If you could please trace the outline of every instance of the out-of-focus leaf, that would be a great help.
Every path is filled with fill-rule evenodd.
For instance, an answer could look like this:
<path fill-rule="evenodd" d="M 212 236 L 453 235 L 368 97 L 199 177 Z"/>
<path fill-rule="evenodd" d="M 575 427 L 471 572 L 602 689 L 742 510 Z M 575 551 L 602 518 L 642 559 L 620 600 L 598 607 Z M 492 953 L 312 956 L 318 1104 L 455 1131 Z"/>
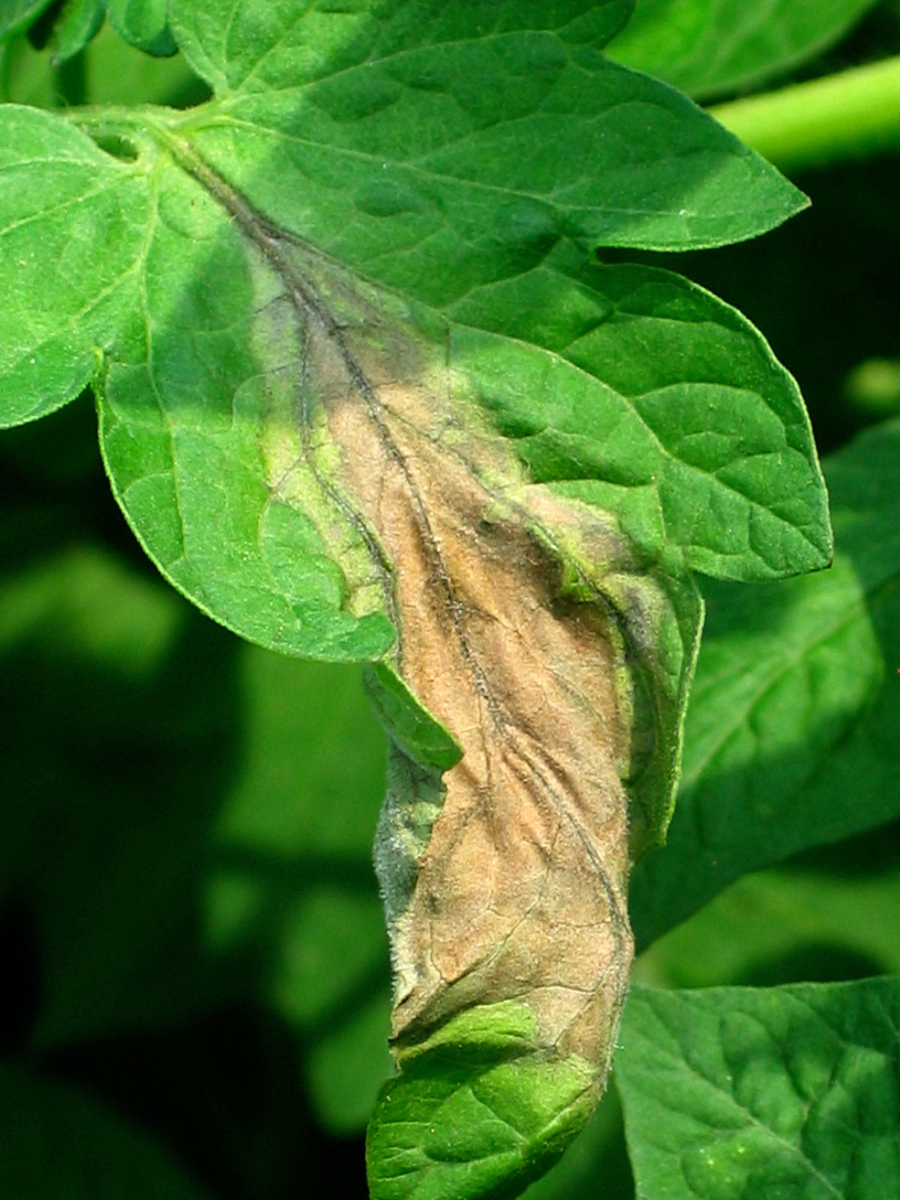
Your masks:
<path fill-rule="evenodd" d="M 67 0 L 55 23 L 50 39 L 50 47 L 53 60 L 57 63 L 69 60 L 82 51 L 100 29 L 106 12 L 106 0 Z"/>
<path fill-rule="evenodd" d="M 234 648 L 167 589 L 136 574 L 104 552 L 81 546 L 9 579 L 1 597 L 3 748 L 8 800 L 4 814 L 6 828 L 15 828 L 20 814 L 35 841 L 21 840 L 7 871 L 35 913 L 44 982 L 33 1038 L 43 1046 L 107 1035 L 163 1020 L 179 1020 L 203 999 L 196 906 L 199 870 L 205 865 L 209 825 L 232 756 L 227 747 L 234 742 L 234 687 L 230 674 Z"/>
<path fill-rule="evenodd" d="M 845 984 L 809 984 L 767 989 L 722 988 L 680 993 L 635 987 L 626 1006 L 616 1077 L 622 1099 L 639 1200 L 714 1200 L 795 1196 L 809 1200 L 892 1195 L 900 1169 L 900 981 L 875 979 Z"/>
<path fill-rule="evenodd" d="M 143 52 L 122 39 L 108 21 L 85 50 L 84 65 L 86 103 L 103 105 L 135 105 L 148 103 L 184 108 L 203 102 L 209 95 L 209 89 L 193 72 L 182 55 L 159 57 Z"/>
<path fill-rule="evenodd" d="M 691 918 L 659 939 L 637 962 L 634 977 L 641 982 L 665 987 L 698 988 L 741 982 L 759 984 L 825 981 L 884 973 L 900 975 L 900 942 L 892 915 L 900 910 L 900 868 L 858 876 L 792 867 L 751 874 L 735 882 Z"/>
<path fill-rule="evenodd" d="M 318 1118 L 337 1133 L 357 1132 L 365 1122 L 389 1066 L 386 1038 L 390 1003 L 387 943 L 371 858 L 375 823 L 384 792 L 384 737 L 366 701 L 359 668 L 300 663 L 245 646 L 240 657 L 243 705 L 242 755 L 213 834 L 211 871 L 205 889 L 205 935 L 208 950 L 234 992 L 262 994 L 308 1048 L 304 1060 Z"/>
<path fill-rule="evenodd" d="M 207 1007 L 266 998 L 310 1046 L 309 1073 L 323 1118 L 336 1130 L 358 1130 L 387 1071 L 388 963 L 382 913 L 371 864 L 372 833 L 384 786 L 384 738 L 367 705 L 358 668 L 315 667 L 237 645 L 191 612 L 171 591 L 137 577 L 97 551 L 84 548 L 10 579 L 0 594 L 0 639 L 5 719 L 2 742 L 9 801 L 4 814 L 2 883 L 16 882 L 35 907 L 44 971 L 44 995 L 33 1038 L 43 1048 L 181 1022 Z M 365 1051 L 346 1052 L 352 1029 L 366 1030 Z M 38 851 L 32 839 L 49 830 Z"/>
<path fill-rule="evenodd" d="M 637 0 L 632 20 L 608 48 L 609 56 L 626 66 L 649 73 L 701 100 L 759 84 L 768 78 L 796 66 L 819 53 L 838 40 L 876 0 L 775 0 L 769 3 L 746 3 L 742 0 Z"/>
<path fill-rule="evenodd" d="M 155 56 L 169 56 L 177 52 L 177 46 L 168 28 L 167 17 L 168 0 L 105 0 L 110 22 L 123 39 L 140 50 Z"/>
<path fill-rule="evenodd" d="M 0 38 L 5 38 L 28 28 L 50 4 L 51 0 L 5 0 L 0 11 Z"/>

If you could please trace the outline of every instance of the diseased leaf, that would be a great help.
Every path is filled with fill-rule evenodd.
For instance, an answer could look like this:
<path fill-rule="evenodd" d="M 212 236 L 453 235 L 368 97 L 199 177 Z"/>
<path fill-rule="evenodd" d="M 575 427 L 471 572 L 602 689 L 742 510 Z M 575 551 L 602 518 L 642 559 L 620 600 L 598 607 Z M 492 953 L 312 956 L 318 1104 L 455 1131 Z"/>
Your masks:
<path fill-rule="evenodd" d="M 794 386 L 747 323 L 705 293 L 663 272 L 611 267 L 592 285 L 562 250 L 559 270 L 541 269 L 477 294 L 455 311 L 452 325 L 381 294 L 376 303 L 394 310 L 393 324 L 418 323 L 434 349 L 418 351 L 444 379 L 438 387 L 463 392 L 511 436 L 534 481 L 566 482 L 567 498 L 611 512 L 649 561 L 660 560 L 672 576 L 690 566 L 741 577 L 768 576 L 824 564 L 831 550 L 825 505 L 807 421 Z M 178 586 L 229 626 L 276 649 L 317 656 L 376 657 L 390 638 L 375 553 L 339 498 L 327 495 L 328 447 L 313 429 L 301 434 L 295 424 L 297 372 L 306 350 L 291 314 L 290 271 L 302 278 L 309 265 L 284 266 L 258 259 L 246 243 L 247 229 L 267 238 L 265 221 L 241 200 L 244 226 L 229 223 L 223 199 L 232 194 L 180 141 L 178 153 L 204 180 L 203 188 L 172 166 L 159 166 L 155 221 L 144 264 L 143 312 L 121 357 L 108 368 L 103 416 L 104 451 L 117 493 L 146 548 Z M 556 298 L 563 326 L 544 330 L 515 315 Z M 632 348 L 650 340 L 656 352 L 634 367 Z M 334 313 L 346 310 L 353 284 L 345 283 Z M 711 402 L 718 431 L 709 430 Z M 703 519 L 711 507 L 722 519 Z"/>
<path fill-rule="evenodd" d="M 896 672 L 900 531 L 900 422 L 895 420 L 871 429 L 826 462 L 839 553 L 829 572 L 772 588 L 766 585 L 736 589 L 708 585 L 709 621 L 688 717 L 687 750 L 679 804 L 666 849 L 640 863 L 633 880 L 631 908 L 639 943 L 643 946 L 694 911 L 734 878 L 808 848 L 870 828 L 900 815 L 896 751 L 900 704 Z"/>
<path fill-rule="evenodd" d="M 651 74 L 701 100 L 756 85 L 815 56 L 839 39 L 876 0 L 777 0 L 764 4 L 748 4 L 741 0 L 636 0 L 635 13 L 623 32 L 614 40 L 607 53 L 625 66 Z"/>
<path fill-rule="evenodd" d="M 847 1196 L 871 1197 L 891 1194 L 900 1173 L 900 985 L 896 979 L 875 979 L 845 984 L 810 984 L 768 989 L 720 988 L 688 993 L 633 988 L 626 1011 L 617 1071 L 639 1200 L 717 1200 L 739 1196 L 762 1200 L 778 1195 L 824 1200 Z"/>
<path fill-rule="evenodd" d="M 652 575 L 602 512 L 530 482 L 506 441 L 483 424 L 464 375 L 431 332 L 430 317 L 362 285 L 319 254 L 269 230 L 242 198 L 200 164 L 184 159 L 231 218 L 228 235 L 241 234 L 262 259 L 268 353 L 279 335 L 303 347 L 300 374 L 284 352 L 284 381 L 298 425 L 270 423 L 266 433 L 279 456 L 280 532 L 316 491 L 369 557 L 362 577 L 401 633 L 392 664 L 421 703 L 462 745 L 464 760 L 445 775 L 397 750 L 380 841 L 380 866 L 399 977 L 394 1032 L 408 1042 L 446 1018 L 518 997 L 535 1023 L 534 1053 L 552 1069 L 591 1077 L 594 1098 L 603 1083 L 631 957 L 623 887 L 632 855 L 661 836 L 667 817 L 679 751 L 679 715 L 693 658 L 699 614 L 691 586 Z M 120 471 L 116 441 L 106 440 L 108 462 Z M 548 1127 L 548 1146 L 558 1153 L 562 1139 Z M 314 437 L 317 457 L 310 459 L 301 439 Z M 528 1159 L 543 1162 L 551 1151 L 534 1149 Z M 629 826 L 626 779 L 635 798 Z M 271 435 L 293 439 L 285 451 Z"/>
<path fill-rule="evenodd" d="M 586 268 L 589 245 L 698 246 L 754 235 L 803 206 L 799 193 L 684 99 L 663 86 L 607 63 L 597 52 L 627 13 L 620 0 L 468 5 L 452 0 L 395 0 L 342 12 L 294 3 L 176 3 L 166 11 L 189 59 L 218 90 L 217 100 L 189 112 L 92 110 L 77 115 L 147 208 L 137 256 L 128 260 L 134 301 L 84 339 L 95 359 L 102 450 L 115 493 L 136 533 L 168 578 L 218 621 L 267 647 L 307 657 L 374 661 L 368 685 L 393 744 L 377 853 L 396 976 L 393 1034 L 400 1075 L 379 1100 L 369 1147 L 374 1196 L 502 1195 L 542 1171 L 584 1122 L 605 1080 L 632 956 L 625 892 L 632 861 L 665 836 L 679 763 L 682 718 L 702 614 L 690 570 L 765 579 L 825 564 L 831 551 L 824 496 L 806 417 L 795 388 L 751 326 L 698 288 L 648 268 Z M 286 970 L 279 1003 L 296 1017 L 306 992 Z M 239 923 L 247 893 L 242 879 L 225 897 Z"/>

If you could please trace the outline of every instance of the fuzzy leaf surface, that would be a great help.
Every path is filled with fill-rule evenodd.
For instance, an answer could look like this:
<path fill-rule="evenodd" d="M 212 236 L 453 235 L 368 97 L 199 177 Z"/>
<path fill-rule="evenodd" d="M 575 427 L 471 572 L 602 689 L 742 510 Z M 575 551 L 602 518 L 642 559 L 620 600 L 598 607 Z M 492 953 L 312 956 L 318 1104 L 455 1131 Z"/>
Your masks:
<path fill-rule="evenodd" d="M 900 422 L 893 420 L 868 431 L 826 461 L 838 550 L 834 566 L 826 573 L 772 587 L 760 585 L 738 589 L 708 585 L 708 620 L 687 722 L 686 751 L 679 802 L 665 850 L 639 864 L 632 879 L 631 908 L 639 943 L 644 945 L 701 906 L 729 881 L 812 846 L 840 839 L 895 818 L 900 812 L 896 773 L 896 733 L 900 720 L 895 633 L 900 613 L 900 472 Z"/>
<path fill-rule="evenodd" d="M 720 988 L 675 993 L 635 987 L 627 1005 L 617 1072 L 639 1200 L 718 1200 L 725 1197 L 767 1198 L 777 1194 L 810 1200 L 890 1195 L 900 1174 L 900 985 L 896 979 L 875 979 L 843 984 L 803 984 L 767 989 Z"/>
<path fill-rule="evenodd" d="M 637 0 L 634 17 L 609 48 L 609 55 L 621 64 L 653 75 L 701 100 L 758 84 L 815 56 L 839 39 L 874 4 L 874 0 L 778 0 L 764 4 L 747 4 L 739 0 Z"/>

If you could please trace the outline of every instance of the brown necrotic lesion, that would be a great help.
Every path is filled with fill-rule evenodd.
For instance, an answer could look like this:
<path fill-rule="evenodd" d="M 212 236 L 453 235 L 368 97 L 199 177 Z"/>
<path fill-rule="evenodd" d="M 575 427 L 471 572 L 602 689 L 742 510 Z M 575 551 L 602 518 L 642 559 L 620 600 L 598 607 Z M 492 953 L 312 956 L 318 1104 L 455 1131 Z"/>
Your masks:
<path fill-rule="evenodd" d="M 395 1039 L 412 1040 L 466 1007 L 514 999 L 533 1009 L 542 1047 L 583 1056 L 605 1073 L 633 952 L 625 901 L 629 866 L 627 777 L 634 754 L 634 707 L 619 620 L 602 588 L 584 576 L 576 596 L 563 583 L 564 544 L 573 538 L 589 546 L 597 563 L 622 557 L 621 543 L 585 507 L 530 484 L 503 439 L 477 424 L 459 391 L 473 385 L 441 360 L 441 350 L 410 331 L 334 263 L 272 231 L 238 194 L 196 162 L 191 168 L 226 207 L 283 288 L 300 347 L 297 420 L 308 428 L 319 414 L 339 462 L 333 471 L 321 468 L 310 438 L 300 431 L 300 444 L 324 494 L 365 544 L 399 634 L 393 665 L 422 704 L 453 734 L 465 753 L 444 776 L 395 750 L 390 793 L 380 839 L 379 866 L 387 902 L 396 980 L 393 1022 Z"/>
<path fill-rule="evenodd" d="M 605 1065 L 633 951 L 625 900 L 628 866 L 627 800 L 621 766 L 630 759 L 630 720 L 621 689 L 621 647 L 606 601 L 567 600 L 562 591 L 560 562 L 552 555 L 553 528 L 585 517 L 549 492 L 531 489 L 529 514 L 508 499 L 520 481 L 514 473 L 504 502 L 475 465 L 483 446 L 468 457 L 460 437 L 449 447 L 434 430 L 445 423 L 438 403 L 415 382 L 393 382 L 369 385 L 377 410 L 347 389 L 330 407 L 329 428 L 343 451 L 340 477 L 396 567 L 396 600 L 402 634 L 396 666 L 421 702 L 449 729 L 465 750 L 462 760 L 443 777 L 444 796 L 411 872 L 405 907 L 395 913 L 392 932 L 397 980 L 393 1029 L 397 1038 L 412 1037 L 470 1005 L 517 998 L 535 1010 L 541 1044 Z M 383 873 L 401 866 L 387 854 Z"/>

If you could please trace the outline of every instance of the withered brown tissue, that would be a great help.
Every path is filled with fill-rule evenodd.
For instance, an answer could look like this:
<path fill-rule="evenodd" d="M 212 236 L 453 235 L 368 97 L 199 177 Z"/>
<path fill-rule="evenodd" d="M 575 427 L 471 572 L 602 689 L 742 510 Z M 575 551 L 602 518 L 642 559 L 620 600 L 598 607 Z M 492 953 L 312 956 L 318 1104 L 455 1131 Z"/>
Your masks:
<path fill-rule="evenodd" d="M 622 543 L 586 508 L 529 483 L 506 441 L 476 419 L 467 380 L 430 334 L 422 337 L 394 299 L 375 297 L 327 257 L 277 233 L 228 185 L 186 151 L 188 167 L 224 203 L 278 279 L 299 340 L 298 413 L 303 453 L 329 502 L 355 528 L 372 564 L 372 579 L 399 632 L 394 667 L 423 706 L 454 736 L 464 755 L 441 781 L 407 761 L 406 795 L 394 798 L 415 812 L 406 831 L 420 840 L 413 860 L 394 864 L 402 886 L 385 888 L 395 973 L 394 1036 L 399 1041 L 424 1035 L 438 1023 L 471 1006 L 517 1000 L 534 1012 L 539 1046 L 563 1055 L 581 1055 L 605 1075 L 634 948 L 625 905 L 629 857 L 628 800 L 622 779 L 632 774 L 636 748 L 632 681 L 612 610 L 599 586 L 563 587 L 567 544 L 580 543 L 593 563 L 624 565 Z"/>
<path fill-rule="evenodd" d="M 414 865 L 412 887 L 390 930 L 395 972 L 394 1037 L 403 1040 L 472 1005 L 511 999 L 526 1003 L 536 1015 L 539 1046 L 584 1057 L 605 1073 L 634 950 L 625 904 L 628 868 L 627 799 L 621 779 L 631 755 L 629 705 L 623 696 L 621 655 L 604 605 L 565 598 L 552 532 L 584 519 L 577 509 L 542 487 L 520 487 L 502 439 L 462 432 L 434 387 L 400 382 L 378 357 L 357 348 L 350 374 L 331 349 L 321 359 L 332 363 L 326 405 L 330 433 L 341 450 L 340 485 L 356 502 L 396 573 L 391 596 L 400 633 L 395 666 L 418 699 L 454 735 L 465 754 L 444 776 L 444 801 Z M 497 500 L 516 493 L 516 503 Z"/>

